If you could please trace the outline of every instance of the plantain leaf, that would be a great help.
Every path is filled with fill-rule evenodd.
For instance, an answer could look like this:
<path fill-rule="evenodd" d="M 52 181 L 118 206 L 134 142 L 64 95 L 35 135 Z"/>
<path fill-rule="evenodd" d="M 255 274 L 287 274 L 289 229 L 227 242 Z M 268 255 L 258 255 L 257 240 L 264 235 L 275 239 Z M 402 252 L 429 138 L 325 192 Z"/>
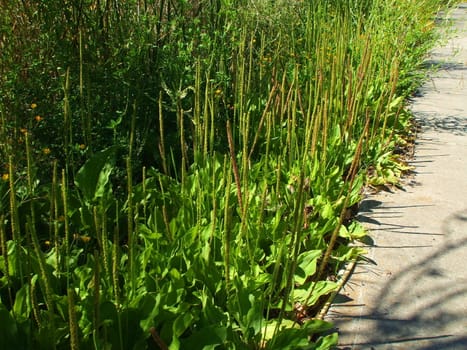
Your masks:
<path fill-rule="evenodd" d="M 309 307 L 315 304 L 321 296 L 328 294 L 332 292 L 338 288 L 338 284 L 336 282 L 328 281 L 320 281 L 308 283 L 303 286 L 299 288 L 294 289 L 293 293 L 293 297 L 294 301 L 297 301 L 303 303 L 307 301 Z M 308 296 L 312 293 L 310 297 Z"/>
<path fill-rule="evenodd" d="M 297 268 L 295 278 L 296 283 L 300 285 L 304 284 L 307 278 L 315 274 L 316 270 L 317 262 L 323 252 L 320 250 L 311 250 L 303 253 L 298 256 L 297 263 Z"/>
<path fill-rule="evenodd" d="M 19 340 L 20 338 L 18 332 L 17 324 L 13 317 L 10 314 L 4 305 L 0 303 L 0 325 L 1 323 L 0 332 L 0 349 L 11 349 L 19 347 Z"/>
<path fill-rule="evenodd" d="M 312 320 L 307 322 L 299 328 L 285 328 L 278 332 L 267 344 L 266 349 L 273 350 L 287 350 L 310 349 L 329 349 L 325 346 L 330 345 L 333 339 L 328 339 L 327 337 L 321 338 L 322 342 L 315 345 L 309 342 L 308 337 L 327 331 L 332 328 L 332 324 L 328 322 L 320 320 Z"/>
<path fill-rule="evenodd" d="M 315 345 L 315 349 L 318 350 L 328 350 L 335 349 L 335 348 L 338 343 L 338 334 L 339 333 L 335 332 L 333 333 L 323 337 L 319 338 Z"/>
<path fill-rule="evenodd" d="M 29 318 L 31 310 L 30 296 L 29 289 L 29 284 L 24 284 L 18 291 L 16 294 L 15 303 L 14 301 L 13 309 L 15 317 L 20 320 L 25 320 Z"/>
<path fill-rule="evenodd" d="M 110 175 L 114 168 L 116 147 L 112 146 L 94 154 L 80 169 L 76 175 L 75 180 L 75 184 L 81 191 L 84 197 L 85 202 L 89 204 L 103 197 L 107 189 Z"/>
<path fill-rule="evenodd" d="M 220 345 L 224 344 L 227 338 L 227 327 L 220 325 L 213 325 L 202 328 L 198 331 L 194 332 L 190 337 L 182 341 L 183 348 L 188 348 L 192 350 L 214 350 Z"/>

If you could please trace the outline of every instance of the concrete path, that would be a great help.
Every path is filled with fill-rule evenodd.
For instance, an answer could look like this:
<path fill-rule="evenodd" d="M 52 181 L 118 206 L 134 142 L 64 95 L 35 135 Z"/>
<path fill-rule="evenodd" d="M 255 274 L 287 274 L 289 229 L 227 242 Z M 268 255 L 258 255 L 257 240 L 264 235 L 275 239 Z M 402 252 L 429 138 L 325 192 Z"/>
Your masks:
<path fill-rule="evenodd" d="M 406 180 L 405 191 L 399 191 L 395 194 L 383 193 L 368 197 L 363 203 L 359 218 L 370 228 L 372 243 L 369 248 L 368 258 L 373 262 L 360 263 L 328 314 L 327 319 L 334 322 L 340 333 L 340 349 L 419 349 L 428 350 L 467 349 L 467 80 L 467 4 L 462 4 L 451 16 L 458 33 L 445 46 L 435 50 L 431 57 L 431 63 L 439 64 L 440 68 L 425 85 L 422 90 L 422 96 L 416 99 L 411 107 L 422 126 L 416 146 L 415 159 L 411 162 L 416 168 L 414 177 Z"/>

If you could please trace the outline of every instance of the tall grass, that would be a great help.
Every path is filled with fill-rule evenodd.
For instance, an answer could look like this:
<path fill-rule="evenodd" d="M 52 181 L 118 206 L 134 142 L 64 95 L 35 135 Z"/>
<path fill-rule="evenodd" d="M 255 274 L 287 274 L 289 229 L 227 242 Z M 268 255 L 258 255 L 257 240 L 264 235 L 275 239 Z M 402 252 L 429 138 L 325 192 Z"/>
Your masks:
<path fill-rule="evenodd" d="M 414 72 L 434 40 L 430 24 L 441 5 L 436 1 L 275 1 L 98 1 L 70 2 L 1 1 L 0 27 L 5 34 L 1 40 L 0 150 L 4 172 L 1 180 L 0 343 L 4 348 L 228 349 L 286 349 L 310 347 L 327 349 L 336 344 L 337 335 L 329 331 L 333 325 L 314 318 L 340 283 L 331 281 L 339 269 L 363 252 L 348 243 L 365 235 L 364 229 L 351 219 L 365 184 L 396 181 L 394 174 L 401 171 L 390 151 L 407 133 L 408 117 L 403 104 L 415 85 Z"/>

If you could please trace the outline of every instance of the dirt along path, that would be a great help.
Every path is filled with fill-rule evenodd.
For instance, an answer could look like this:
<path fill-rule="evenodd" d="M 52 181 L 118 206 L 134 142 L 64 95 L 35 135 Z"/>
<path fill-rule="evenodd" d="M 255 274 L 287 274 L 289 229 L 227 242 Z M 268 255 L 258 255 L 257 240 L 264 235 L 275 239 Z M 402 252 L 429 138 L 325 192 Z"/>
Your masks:
<path fill-rule="evenodd" d="M 350 280 L 338 296 L 326 319 L 334 322 L 340 334 L 340 349 L 411 349 L 436 350 L 467 349 L 467 3 L 463 3 L 450 15 L 456 32 L 446 45 L 433 51 L 429 62 L 440 67 L 423 87 L 420 96 L 413 101 L 411 108 L 422 127 L 416 143 L 415 157 L 411 163 L 415 166 L 415 177 L 406 180 L 405 190 L 394 193 L 381 193 L 369 197 L 363 202 L 359 218 L 370 229 L 371 243 L 368 248 L 368 258 L 375 263 L 365 262 L 358 264 Z"/>

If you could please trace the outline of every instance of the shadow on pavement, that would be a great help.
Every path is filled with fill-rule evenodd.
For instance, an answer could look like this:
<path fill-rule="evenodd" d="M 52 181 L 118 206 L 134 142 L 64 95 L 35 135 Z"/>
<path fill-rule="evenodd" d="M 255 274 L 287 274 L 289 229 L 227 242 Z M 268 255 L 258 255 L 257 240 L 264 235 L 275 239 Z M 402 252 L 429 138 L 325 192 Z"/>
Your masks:
<path fill-rule="evenodd" d="M 431 130 L 442 132 L 448 132 L 458 136 L 467 135 L 467 117 L 455 116 L 440 116 L 435 113 L 421 112 L 417 112 L 415 119 L 418 124 L 422 127 L 424 131 Z"/>
<path fill-rule="evenodd" d="M 458 70 L 467 70 L 467 68 L 463 63 L 459 62 L 455 62 L 443 60 L 439 60 L 429 59 L 430 60 L 425 60 L 421 65 L 422 70 L 423 69 L 433 69 L 436 71 L 443 70 L 447 71 Z"/>
<path fill-rule="evenodd" d="M 467 115 L 440 115 L 437 113 L 425 111 L 417 111 L 414 115 L 416 123 L 425 131 L 432 130 L 442 132 L 448 132 L 457 135 L 467 135 Z M 463 85 L 464 75 L 467 70 L 467 66 L 461 62 L 457 62 L 447 61 L 443 59 L 430 59 L 432 60 L 427 60 L 422 64 L 422 68 L 432 70 L 436 72 L 442 71 L 446 72 L 450 75 L 458 73 L 459 77 L 459 84 Z M 414 93 L 414 98 L 419 98 L 425 96 L 427 85 L 424 85 Z M 459 112 L 462 113 L 461 109 Z"/>
<path fill-rule="evenodd" d="M 439 248 L 430 254 L 419 257 L 400 272 L 390 277 L 383 288 L 378 298 L 379 303 L 369 310 L 367 314 L 356 316 L 360 319 L 373 319 L 374 327 L 368 331 L 365 343 L 355 344 L 351 347 L 343 343 L 339 349 L 393 349 L 448 350 L 467 349 L 467 305 L 464 300 L 467 293 L 467 275 L 465 267 L 465 259 L 467 255 L 467 208 L 452 214 L 443 221 L 442 232 L 444 236 Z M 377 206 L 382 203 L 368 203 Z M 354 314 L 348 318 L 355 318 Z"/>
<path fill-rule="evenodd" d="M 408 208 L 413 208 L 417 207 L 421 208 L 426 207 L 431 207 L 434 205 L 421 205 L 399 206 L 384 206 L 385 213 L 381 213 L 381 209 L 375 212 L 382 205 L 381 201 L 369 199 L 371 200 L 363 200 L 359 209 L 359 213 L 356 218 L 361 223 L 370 224 L 374 226 L 371 230 L 373 232 L 382 231 L 403 234 L 419 235 L 442 236 L 442 233 L 420 232 L 418 229 L 419 227 L 415 225 L 403 225 L 391 223 L 382 223 L 381 220 L 397 218 L 403 216 L 403 211 Z M 379 248 L 385 248 L 386 246 L 378 245 Z M 407 247 L 414 247 L 412 246 L 404 246 Z M 387 246 L 389 248 L 394 246 Z M 422 246 L 426 248 L 426 245 Z"/>

